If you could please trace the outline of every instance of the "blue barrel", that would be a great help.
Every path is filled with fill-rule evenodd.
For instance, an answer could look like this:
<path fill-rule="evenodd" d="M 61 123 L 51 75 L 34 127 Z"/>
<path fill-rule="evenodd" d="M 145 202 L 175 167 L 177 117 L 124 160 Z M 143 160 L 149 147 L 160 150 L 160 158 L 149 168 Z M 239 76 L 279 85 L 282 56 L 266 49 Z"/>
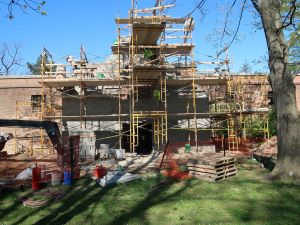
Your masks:
<path fill-rule="evenodd" d="M 64 185 L 71 185 L 72 183 L 72 181 L 71 172 L 67 171 L 64 171 L 64 177 L 63 181 Z"/>

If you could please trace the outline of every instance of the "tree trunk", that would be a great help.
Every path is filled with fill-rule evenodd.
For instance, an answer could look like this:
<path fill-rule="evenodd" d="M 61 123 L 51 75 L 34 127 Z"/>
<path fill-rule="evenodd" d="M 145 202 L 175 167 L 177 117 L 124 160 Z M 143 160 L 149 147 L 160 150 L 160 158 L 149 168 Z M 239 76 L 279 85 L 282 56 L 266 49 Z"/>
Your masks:
<path fill-rule="evenodd" d="M 272 174 L 276 177 L 285 179 L 289 177 L 300 178 L 300 121 L 298 115 L 296 103 L 296 89 L 293 81 L 294 77 L 291 72 L 288 66 L 288 47 L 281 29 L 282 25 L 280 10 L 281 6 L 281 0 L 252 0 L 261 17 L 268 47 L 269 57 L 270 81 L 273 91 L 273 96 L 275 104 L 275 108 L 277 121 L 278 159 Z"/>

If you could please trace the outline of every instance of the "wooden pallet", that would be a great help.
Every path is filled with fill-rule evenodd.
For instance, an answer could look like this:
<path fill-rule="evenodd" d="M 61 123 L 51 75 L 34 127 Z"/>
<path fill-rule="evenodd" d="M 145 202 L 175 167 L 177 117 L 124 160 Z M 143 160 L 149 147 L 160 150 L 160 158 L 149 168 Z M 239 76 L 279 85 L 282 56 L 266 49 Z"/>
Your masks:
<path fill-rule="evenodd" d="M 214 157 L 210 157 L 198 159 L 192 159 L 187 163 L 198 164 L 204 165 L 219 166 L 224 165 L 233 162 L 235 162 L 236 159 L 232 157 L 229 157 L 218 156 Z"/>
<path fill-rule="evenodd" d="M 231 165 L 225 165 L 227 166 L 220 167 L 216 169 L 206 168 L 204 166 L 204 168 L 198 165 L 196 166 L 188 166 L 189 171 L 204 173 L 214 174 L 218 174 L 229 171 L 236 169 L 235 165 L 233 164 L 229 164 Z"/>
<path fill-rule="evenodd" d="M 219 181 L 224 180 L 236 175 L 237 172 L 236 171 L 228 174 L 224 174 L 217 177 L 212 177 L 206 176 L 195 174 L 190 174 L 194 177 L 202 180 L 211 181 Z"/>
<path fill-rule="evenodd" d="M 203 180 L 214 181 L 223 180 L 233 176 L 237 174 L 237 170 L 235 166 L 235 158 L 231 157 L 226 157 L 218 155 L 210 155 L 212 156 L 207 156 L 200 159 L 194 160 L 190 160 L 187 164 L 189 172 L 189 174 L 195 177 Z"/>
<path fill-rule="evenodd" d="M 199 167 L 208 169 L 217 170 L 224 167 L 224 166 L 235 165 L 235 163 L 234 162 L 224 163 L 216 165 L 207 165 L 199 163 L 190 163 L 190 162 L 186 164 L 189 167 Z"/>

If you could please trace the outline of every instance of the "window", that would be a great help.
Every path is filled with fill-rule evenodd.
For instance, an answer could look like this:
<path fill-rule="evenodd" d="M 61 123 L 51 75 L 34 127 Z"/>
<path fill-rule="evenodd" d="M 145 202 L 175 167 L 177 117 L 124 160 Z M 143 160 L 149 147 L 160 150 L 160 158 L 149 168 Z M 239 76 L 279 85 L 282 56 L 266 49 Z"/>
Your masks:
<path fill-rule="evenodd" d="M 31 108 L 32 112 L 39 112 L 41 108 L 42 99 L 42 95 L 32 95 L 31 98 Z M 44 94 L 44 104 L 46 101 L 46 97 Z"/>

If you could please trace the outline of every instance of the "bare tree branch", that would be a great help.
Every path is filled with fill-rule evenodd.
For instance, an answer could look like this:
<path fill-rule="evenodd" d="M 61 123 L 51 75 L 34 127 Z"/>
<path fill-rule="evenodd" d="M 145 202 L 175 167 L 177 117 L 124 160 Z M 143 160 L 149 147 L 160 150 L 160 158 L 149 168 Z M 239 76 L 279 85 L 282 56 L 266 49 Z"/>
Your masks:
<path fill-rule="evenodd" d="M 12 46 L 11 46 L 6 43 L 4 43 L 2 48 L 0 51 L 0 71 L 6 75 L 8 75 L 11 73 L 12 69 L 16 67 L 21 66 L 21 59 L 19 56 L 19 51 L 21 47 L 21 46 L 16 44 Z"/>
<path fill-rule="evenodd" d="M 185 16 L 184 17 L 184 18 L 188 18 L 189 17 L 197 11 L 195 10 L 200 10 L 203 15 L 205 13 L 201 11 L 201 10 L 206 2 L 206 0 L 201 0 L 192 11 Z"/>
<path fill-rule="evenodd" d="M 289 10 L 282 23 L 283 25 L 278 29 L 278 33 L 279 32 L 284 29 L 294 24 L 293 20 L 294 22 L 295 13 L 297 9 L 296 2 L 298 0 L 294 0 L 290 2 L 291 6 Z M 289 22 L 286 21 L 289 20 Z"/>
<path fill-rule="evenodd" d="M 222 34 L 221 40 L 220 43 L 222 43 L 224 36 L 226 32 L 227 25 L 229 16 L 232 10 L 235 5 L 237 0 L 234 0 L 231 6 L 226 15 L 225 23 L 224 24 L 224 28 Z"/>
<path fill-rule="evenodd" d="M 247 0 L 244 0 L 242 5 L 239 18 L 238 25 L 234 34 L 231 41 L 230 40 L 229 44 L 224 47 L 217 55 L 218 58 L 223 52 L 224 52 L 228 49 L 229 49 L 232 44 L 236 38 L 237 34 L 238 34 L 241 23 L 243 16 L 244 11 Z"/>

